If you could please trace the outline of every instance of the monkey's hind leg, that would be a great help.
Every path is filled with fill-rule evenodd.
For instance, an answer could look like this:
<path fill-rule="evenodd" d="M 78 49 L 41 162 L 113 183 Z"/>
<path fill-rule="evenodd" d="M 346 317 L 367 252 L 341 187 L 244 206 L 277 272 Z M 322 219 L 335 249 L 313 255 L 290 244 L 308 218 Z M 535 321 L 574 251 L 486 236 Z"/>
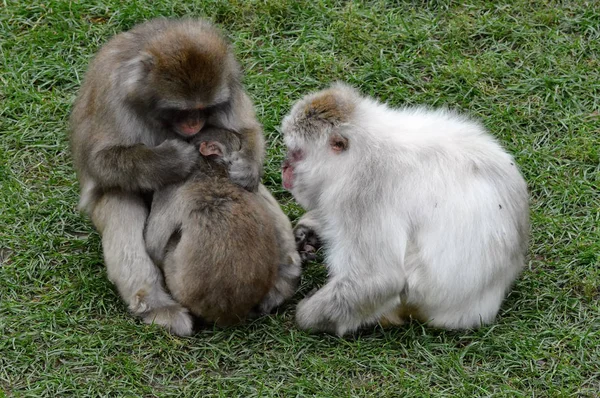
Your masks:
<path fill-rule="evenodd" d="M 109 280 L 115 284 L 122 298 L 128 305 L 132 313 L 142 318 L 148 324 L 154 323 L 165 327 L 175 334 L 182 336 L 192 335 L 192 319 L 187 310 L 171 298 L 163 286 L 162 274 L 146 252 L 143 234 L 144 226 L 148 213 L 141 197 L 132 194 L 120 192 L 110 192 L 103 195 L 99 200 L 92 213 L 92 219 L 102 236 L 102 243 L 106 267 Z"/>
<path fill-rule="evenodd" d="M 270 313 L 295 293 L 301 273 L 301 260 L 299 254 L 296 249 L 296 245 L 290 221 L 281 209 L 278 203 L 265 186 L 261 184 L 258 189 L 258 196 L 264 200 L 265 207 L 274 219 L 279 250 L 280 254 L 277 280 L 265 298 L 259 305 L 259 311 L 262 313 Z"/>
<path fill-rule="evenodd" d="M 296 308 L 296 322 L 301 329 L 310 329 L 316 331 L 323 331 L 342 336 L 348 332 L 353 332 L 363 326 L 374 324 L 383 317 L 401 304 L 400 293 L 404 282 L 402 278 L 395 275 L 374 275 L 364 274 L 351 277 L 332 277 L 324 286 L 311 296 L 302 300 Z"/>

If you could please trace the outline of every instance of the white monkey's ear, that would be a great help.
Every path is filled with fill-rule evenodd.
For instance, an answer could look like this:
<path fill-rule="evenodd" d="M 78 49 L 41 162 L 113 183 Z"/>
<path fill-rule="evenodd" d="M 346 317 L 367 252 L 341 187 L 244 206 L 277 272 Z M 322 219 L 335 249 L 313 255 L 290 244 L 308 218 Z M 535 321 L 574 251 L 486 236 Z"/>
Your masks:
<path fill-rule="evenodd" d="M 203 141 L 200 145 L 199 152 L 204 156 L 215 156 L 222 157 L 225 150 L 224 145 L 217 141 Z"/>
<path fill-rule="evenodd" d="M 334 153 L 341 153 L 347 150 L 349 146 L 349 140 L 345 137 L 338 133 L 333 133 L 329 140 L 329 145 L 331 149 L 332 149 Z"/>

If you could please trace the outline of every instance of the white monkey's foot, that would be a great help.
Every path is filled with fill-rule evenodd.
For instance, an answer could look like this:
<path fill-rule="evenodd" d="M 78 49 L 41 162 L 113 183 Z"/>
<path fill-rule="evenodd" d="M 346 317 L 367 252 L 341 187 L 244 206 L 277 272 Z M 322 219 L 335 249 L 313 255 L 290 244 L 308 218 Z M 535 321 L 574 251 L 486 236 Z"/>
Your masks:
<path fill-rule="evenodd" d="M 299 328 L 304 330 L 308 330 L 316 332 L 321 331 L 341 336 L 344 334 L 337 332 L 337 326 L 335 322 L 327 317 L 315 304 L 311 298 L 305 299 L 299 302 L 296 309 L 296 322 Z"/>
<path fill-rule="evenodd" d="M 349 318 L 348 313 L 348 308 L 342 304 L 341 305 L 332 300 L 330 301 L 321 297 L 318 290 L 314 295 L 301 301 L 296 308 L 296 322 L 299 328 L 304 330 L 319 331 L 337 335 L 341 337 L 349 331 L 354 331 L 357 326 L 352 325 L 347 322 L 344 322 L 342 318 Z"/>
<path fill-rule="evenodd" d="M 187 309 L 169 297 L 166 293 L 161 291 L 157 292 L 157 297 L 150 297 L 142 288 L 134 297 L 130 305 L 130 310 L 135 314 L 141 317 L 146 324 L 156 324 L 164 327 L 174 334 L 180 336 L 189 336 L 193 334 L 193 320 Z"/>
<path fill-rule="evenodd" d="M 294 229 L 294 235 L 297 249 L 300 255 L 302 262 L 314 261 L 316 258 L 316 253 L 317 249 L 321 246 L 321 244 L 314 230 L 311 226 L 304 224 L 303 225 L 302 220 Z"/>

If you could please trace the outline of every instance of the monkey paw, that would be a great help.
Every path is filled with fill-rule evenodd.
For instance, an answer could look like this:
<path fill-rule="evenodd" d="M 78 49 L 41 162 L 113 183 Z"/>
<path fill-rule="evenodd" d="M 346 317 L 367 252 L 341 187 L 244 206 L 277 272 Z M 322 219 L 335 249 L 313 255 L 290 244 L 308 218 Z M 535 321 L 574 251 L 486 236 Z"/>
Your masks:
<path fill-rule="evenodd" d="M 199 159 L 200 155 L 194 146 L 184 141 L 175 139 L 165 141 L 155 148 L 155 151 L 161 156 L 165 170 L 169 170 L 173 178 L 177 181 L 186 178 L 194 168 Z"/>
<path fill-rule="evenodd" d="M 187 309 L 177 304 L 167 306 L 153 309 L 152 309 L 144 313 L 142 317 L 145 323 L 150 324 L 155 324 L 160 325 L 166 328 L 173 334 L 184 337 L 192 335 L 193 331 L 193 321 Z"/>
<path fill-rule="evenodd" d="M 296 310 L 296 322 L 299 328 L 304 330 L 308 330 L 316 332 L 324 332 L 341 336 L 344 334 L 344 330 L 340 330 L 336 322 L 327 315 L 329 311 L 328 312 L 327 306 L 312 294 L 311 297 L 301 300 L 298 304 Z"/>
<path fill-rule="evenodd" d="M 297 249 L 300 255 L 302 262 L 307 262 L 316 260 L 316 253 L 317 249 L 321 246 L 321 244 L 314 230 L 308 226 L 302 224 L 298 224 L 294 229 L 294 235 L 296 242 Z"/>
<path fill-rule="evenodd" d="M 258 187 L 260 180 L 260 167 L 250 159 L 243 157 L 240 152 L 234 152 L 223 158 L 224 162 L 228 165 L 229 175 L 231 181 L 249 191 L 255 191 Z"/>

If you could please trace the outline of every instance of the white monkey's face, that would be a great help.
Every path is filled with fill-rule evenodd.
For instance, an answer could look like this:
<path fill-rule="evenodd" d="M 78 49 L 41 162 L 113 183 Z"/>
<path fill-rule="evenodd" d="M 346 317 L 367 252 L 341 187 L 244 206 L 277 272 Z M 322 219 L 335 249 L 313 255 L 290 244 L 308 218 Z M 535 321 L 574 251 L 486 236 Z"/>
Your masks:
<path fill-rule="evenodd" d="M 339 171 L 339 162 L 347 153 L 349 142 L 347 138 L 335 133 L 330 134 L 323 132 L 321 136 L 313 137 L 292 138 L 288 135 L 285 139 L 288 150 L 286 158 L 282 165 L 282 179 L 284 188 L 290 191 L 298 203 L 306 209 L 309 210 L 315 207 L 317 199 L 326 187 L 333 183 Z"/>
<path fill-rule="evenodd" d="M 318 198 L 326 187 L 335 183 L 339 174 L 342 159 L 349 160 L 349 140 L 347 127 L 356 102 L 359 97 L 351 88 L 340 85 L 335 85 L 330 89 L 308 95 L 294 104 L 290 112 L 282 121 L 282 131 L 285 143 L 288 149 L 287 157 L 283 165 L 282 176 L 284 187 L 293 194 L 297 202 L 306 209 L 310 209 L 315 206 Z"/>
<path fill-rule="evenodd" d="M 285 160 L 282 166 L 282 176 L 283 184 L 284 188 L 291 191 L 294 187 L 295 173 L 295 169 L 298 163 L 301 162 L 304 157 L 304 152 L 298 148 L 294 150 L 289 150 Z"/>

